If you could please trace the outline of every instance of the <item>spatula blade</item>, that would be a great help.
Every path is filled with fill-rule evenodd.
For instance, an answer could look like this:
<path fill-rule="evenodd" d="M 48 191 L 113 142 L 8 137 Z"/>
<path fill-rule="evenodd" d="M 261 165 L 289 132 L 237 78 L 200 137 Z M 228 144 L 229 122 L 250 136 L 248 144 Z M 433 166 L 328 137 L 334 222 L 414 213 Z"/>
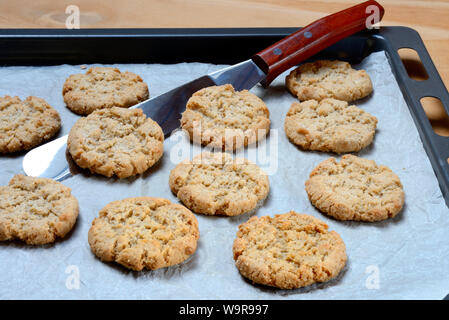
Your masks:
<path fill-rule="evenodd" d="M 251 59 L 243 62 L 217 71 L 194 80 L 158 96 L 145 101 L 130 108 L 141 108 L 147 116 L 151 118 L 159 124 L 163 130 L 165 136 L 167 136 L 180 125 L 181 114 L 185 109 L 187 101 L 193 93 L 203 88 L 215 85 L 232 84 L 236 90 L 250 89 L 265 78 L 265 74 Z M 22 163 L 24 172 L 30 176 L 51 178 L 60 181 L 71 176 L 66 157 L 66 147 L 67 135 L 66 135 L 34 149 L 28 152 L 25 156 Z"/>

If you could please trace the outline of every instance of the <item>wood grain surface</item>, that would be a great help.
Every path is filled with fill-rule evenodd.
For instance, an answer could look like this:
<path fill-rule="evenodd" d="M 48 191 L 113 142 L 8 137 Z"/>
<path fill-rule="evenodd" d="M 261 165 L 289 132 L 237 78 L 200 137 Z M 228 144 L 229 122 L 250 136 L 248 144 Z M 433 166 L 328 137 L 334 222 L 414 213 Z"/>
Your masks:
<path fill-rule="evenodd" d="M 80 28 L 141 28 L 178 27 L 301 27 L 326 15 L 347 8 L 362 1 L 348 0 L 323 0 L 319 1 L 287 0 L 139 0 L 58 0 L 0 0 L 0 28 L 65 28 L 65 23 L 68 16 L 65 12 L 68 5 L 77 5 L 80 10 Z M 449 0 L 378 0 L 385 7 L 385 15 L 381 25 L 402 25 L 416 29 L 421 35 L 444 82 L 449 88 Z M 434 103 L 429 103 L 433 115 L 440 114 L 439 118 L 432 121 L 438 134 L 449 135 L 449 118 L 441 107 Z M 405 53 L 403 57 L 410 68 L 412 75 L 416 72 L 416 78 L 420 77 L 421 69 L 412 54 Z M 434 111 L 439 108 L 439 113 Z"/>

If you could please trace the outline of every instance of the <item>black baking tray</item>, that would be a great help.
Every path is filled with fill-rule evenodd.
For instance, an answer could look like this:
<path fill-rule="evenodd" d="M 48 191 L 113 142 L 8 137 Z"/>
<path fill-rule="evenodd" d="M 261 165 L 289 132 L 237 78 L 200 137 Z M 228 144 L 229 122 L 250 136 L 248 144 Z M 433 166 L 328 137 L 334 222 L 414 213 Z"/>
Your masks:
<path fill-rule="evenodd" d="M 246 59 L 300 28 L 208 28 L 206 29 L 82 29 L 76 30 L 54 29 L 0 29 L 0 65 L 48 65 L 102 63 L 106 64 L 121 63 L 159 63 L 202 62 L 220 64 L 233 64 Z M 415 30 L 405 27 L 383 27 L 377 30 L 366 30 L 342 40 L 321 52 L 310 59 L 324 58 L 345 60 L 351 63 L 358 63 L 372 52 L 384 50 L 414 121 L 439 183 L 444 199 L 449 207 L 449 137 L 438 136 L 434 131 L 419 100 L 424 97 L 434 97 L 440 99 L 447 114 L 449 114 L 449 95 L 419 35 Z M 411 48 L 417 52 L 428 75 L 428 80 L 418 81 L 410 78 L 398 54 L 400 48 Z"/>

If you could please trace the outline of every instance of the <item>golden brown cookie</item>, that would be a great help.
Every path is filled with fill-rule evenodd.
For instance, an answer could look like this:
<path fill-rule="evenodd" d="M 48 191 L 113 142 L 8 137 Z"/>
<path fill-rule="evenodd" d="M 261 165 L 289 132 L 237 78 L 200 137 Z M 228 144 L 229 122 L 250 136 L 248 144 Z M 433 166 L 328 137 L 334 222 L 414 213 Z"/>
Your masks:
<path fill-rule="evenodd" d="M 164 136 L 161 128 L 155 121 L 146 117 L 141 109 L 125 109 L 117 107 L 97 110 L 88 116 L 79 119 L 72 128 L 69 134 L 67 144 L 69 153 L 78 166 L 89 169 L 93 173 L 97 173 L 109 177 L 114 175 L 120 178 L 124 178 L 143 173 L 157 162 L 163 154 L 163 146 Z"/>
<path fill-rule="evenodd" d="M 74 74 L 68 77 L 64 84 L 62 94 L 67 107 L 77 114 L 86 115 L 98 109 L 117 107 L 127 108 L 148 99 L 149 95 L 147 84 L 142 80 L 140 76 L 130 72 L 120 72 L 120 69 L 109 67 L 92 67 L 84 74 Z"/>
<path fill-rule="evenodd" d="M 314 150 L 318 151 L 342 153 L 359 151 L 369 145 L 373 140 L 377 124 L 377 118 L 354 105 L 348 106 L 347 102 L 328 98 L 330 99 L 324 99 L 319 102 L 315 100 L 308 100 L 300 103 L 294 102 L 291 107 L 286 116 L 284 126 L 286 134 L 290 141 L 306 150 Z"/>
<path fill-rule="evenodd" d="M 245 159 L 233 159 L 231 155 L 224 153 L 211 153 L 205 152 L 195 157 L 192 161 L 186 160 L 177 165 L 170 173 L 169 184 L 172 191 L 188 208 L 195 212 L 210 215 L 220 215 L 233 216 L 242 214 L 255 209 L 258 204 L 267 197 L 269 190 L 269 183 L 268 176 L 256 165 Z"/>
<path fill-rule="evenodd" d="M 0 98 L 0 153 L 10 153 L 29 149 L 40 144 L 54 136 L 59 131 L 61 124 L 60 117 L 57 111 L 50 106 L 45 100 L 32 96 L 23 101 L 18 97 L 5 96 Z"/>
<path fill-rule="evenodd" d="M 55 241 L 57 237 L 63 237 L 71 230 L 75 223 L 78 215 L 78 204 L 77 200 L 71 193 L 71 189 L 58 182 L 50 179 L 30 177 L 22 175 L 16 175 L 11 180 L 8 186 L 0 186 L 0 241 L 19 239 L 31 245 L 39 245 L 51 243 Z"/>
<path fill-rule="evenodd" d="M 137 197 L 114 201 L 105 206 L 99 213 L 99 217 L 94 220 L 88 234 L 88 240 L 93 253 L 103 261 L 114 261 L 130 269 L 139 271 L 145 268 L 153 270 L 178 264 L 184 261 L 196 251 L 199 234 L 198 224 L 194 215 L 186 208 L 178 204 L 171 203 L 168 199 L 145 197 Z"/>
<path fill-rule="evenodd" d="M 269 111 L 264 102 L 255 95 L 246 90 L 236 92 L 231 84 L 208 87 L 200 90 L 193 94 L 191 98 L 187 101 L 186 111 L 182 114 L 181 123 L 182 128 L 187 131 L 192 141 L 204 145 L 215 148 L 220 148 L 226 150 L 235 150 L 253 143 L 265 137 L 268 132 L 270 126 Z"/>
<path fill-rule="evenodd" d="M 354 70 L 349 63 L 341 61 L 320 60 L 313 62 L 303 64 L 292 71 L 286 78 L 286 86 L 291 93 L 296 96 L 302 101 L 313 99 L 319 101 L 326 98 L 332 98 L 349 102 L 355 100 L 368 96 L 373 90 L 371 79 L 365 70 Z"/>
<path fill-rule="evenodd" d="M 347 259 L 345 244 L 337 232 L 328 230 L 328 225 L 313 216 L 292 212 L 276 215 L 272 218 L 268 216 L 259 217 L 254 216 L 240 226 L 233 247 L 234 258 L 236 266 L 242 275 L 256 283 L 286 289 L 299 288 L 319 282 L 326 282 L 336 277 L 345 266 Z"/>
<path fill-rule="evenodd" d="M 311 172 L 310 177 L 305 184 L 307 193 L 312 204 L 321 211 L 339 220 L 378 221 L 394 217 L 400 212 L 404 203 L 404 193 L 399 177 L 386 166 L 379 166 L 373 161 L 350 155 L 344 155 L 339 163 L 335 158 L 330 158 L 322 162 Z"/>

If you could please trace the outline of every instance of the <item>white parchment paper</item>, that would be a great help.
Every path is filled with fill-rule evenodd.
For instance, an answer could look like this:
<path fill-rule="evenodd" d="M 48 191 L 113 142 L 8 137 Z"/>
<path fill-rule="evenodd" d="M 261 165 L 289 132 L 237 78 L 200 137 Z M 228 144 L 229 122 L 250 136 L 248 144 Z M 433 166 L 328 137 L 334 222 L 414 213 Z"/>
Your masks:
<path fill-rule="evenodd" d="M 440 299 L 449 293 L 449 211 L 444 202 L 438 183 L 399 88 L 383 51 L 369 55 L 358 68 L 365 68 L 373 81 L 374 94 L 356 104 L 379 119 L 378 128 L 373 145 L 357 154 L 388 166 L 399 175 L 405 189 L 406 203 L 404 210 L 394 219 L 376 223 L 339 222 L 320 213 L 309 203 L 304 187 L 310 171 L 319 163 L 333 154 L 302 151 L 288 141 L 283 130 L 284 116 L 295 98 L 285 90 L 283 73 L 267 90 L 257 86 L 252 91 L 264 100 L 269 107 L 272 131 L 265 142 L 270 152 L 265 158 L 259 155 L 255 160 L 270 173 L 270 194 L 262 206 L 254 212 L 234 218 L 197 216 L 201 234 L 197 251 L 189 260 L 178 266 L 155 271 L 132 272 L 114 263 L 103 263 L 91 253 L 87 240 L 87 234 L 92 221 L 103 206 L 114 200 L 143 195 L 167 198 L 177 202 L 168 185 L 169 171 L 184 157 L 191 157 L 200 151 L 199 147 L 192 148 L 182 132 L 178 132 L 165 141 L 163 158 L 157 165 L 140 177 L 125 180 L 109 179 L 83 172 L 64 181 L 80 202 L 80 214 L 75 228 L 66 238 L 51 245 L 33 247 L 17 242 L 0 243 L 0 299 L 265 299 Z M 239 275 L 232 257 L 232 246 L 238 225 L 254 214 L 259 216 L 283 213 L 291 210 L 311 214 L 323 220 L 341 235 L 347 246 L 348 262 L 341 274 L 330 282 L 295 290 L 280 290 L 252 284 Z M 61 92 L 64 81 L 70 74 L 86 72 L 78 66 L 63 65 L 47 67 L 0 67 L 0 95 L 17 95 L 23 99 L 30 95 L 42 97 L 58 110 L 62 118 L 62 129 L 59 136 L 66 134 L 79 117 L 65 107 Z M 195 78 L 224 66 L 196 63 L 173 65 L 114 65 L 121 69 L 138 73 L 149 85 L 151 96 L 155 96 Z M 0 157 L 0 185 L 6 185 L 15 173 L 23 173 L 22 164 L 23 154 Z M 252 147 L 244 154 L 256 151 Z"/>

